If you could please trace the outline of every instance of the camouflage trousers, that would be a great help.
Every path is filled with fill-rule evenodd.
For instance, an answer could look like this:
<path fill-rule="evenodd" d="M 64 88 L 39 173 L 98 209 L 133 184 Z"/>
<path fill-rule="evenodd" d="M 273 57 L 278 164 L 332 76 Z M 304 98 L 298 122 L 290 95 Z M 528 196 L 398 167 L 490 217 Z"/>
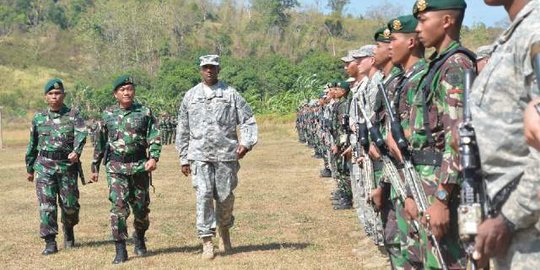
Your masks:
<path fill-rule="evenodd" d="M 113 237 L 117 242 L 128 238 L 127 225 L 127 219 L 130 214 L 130 206 L 134 215 L 134 221 L 133 225 L 136 231 L 146 231 L 150 223 L 149 218 L 150 206 L 149 183 L 149 174 L 146 172 L 130 175 L 115 173 L 107 173 L 107 179 L 109 187 L 109 199 L 112 204 L 110 212 L 112 233 Z"/>
<path fill-rule="evenodd" d="M 396 222 L 398 227 L 399 239 L 399 246 L 401 253 L 401 265 L 402 269 L 424 269 L 423 265 L 422 248 L 420 242 L 418 231 L 416 231 L 414 226 L 407 219 L 405 216 L 405 211 L 403 201 L 396 199 L 394 202 L 396 218 Z"/>
<path fill-rule="evenodd" d="M 459 205 L 458 195 L 460 190 L 455 188 L 449 201 L 450 221 L 449 228 L 446 234 L 439 240 L 439 244 L 443 258 L 449 269 L 465 269 L 466 265 L 466 255 L 460 243 L 457 220 L 457 209 Z M 423 262 L 425 269 L 441 269 L 442 267 L 438 259 L 434 250 L 433 243 L 429 237 L 429 231 L 426 230 L 425 226 L 421 226 L 419 231 L 421 247 L 422 245 Z M 435 196 L 438 184 L 435 178 L 435 173 L 440 167 L 436 167 L 423 165 L 415 166 L 415 167 L 423 181 L 423 187 L 430 205 L 434 203 L 436 199 Z"/>
<path fill-rule="evenodd" d="M 79 194 L 77 178 L 78 176 L 76 166 L 68 164 L 67 171 L 63 173 L 40 171 L 36 171 L 36 192 L 39 204 L 40 226 L 40 237 L 44 238 L 49 235 L 58 235 L 58 225 L 57 221 L 58 211 L 58 205 L 60 205 L 61 211 L 61 221 L 65 226 L 72 227 L 79 223 L 79 214 L 80 206 L 78 202 Z"/>
<path fill-rule="evenodd" d="M 192 184 L 196 192 L 196 222 L 197 232 L 199 237 L 215 236 L 216 227 L 225 228 L 231 228 L 234 223 L 233 209 L 235 198 L 233 191 L 236 187 L 238 182 L 237 174 L 240 168 L 238 161 L 228 162 L 219 162 L 191 161 L 190 165 L 192 173 Z"/>
<path fill-rule="evenodd" d="M 338 189 L 344 198 L 351 200 L 352 200 L 352 196 L 351 179 L 349 174 L 350 174 L 348 166 L 350 165 L 349 162 L 339 155 L 338 155 L 334 157 L 336 161 L 336 168 L 337 172 L 336 175 L 337 181 L 337 185 Z"/>
<path fill-rule="evenodd" d="M 503 258 L 496 258 L 495 263 L 496 269 L 500 270 L 513 269 L 520 270 L 533 269 L 537 269 L 540 264 L 540 232 L 536 227 L 532 227 L 525 229 L 516 231 L 514 234 L 507 252 Z"/>

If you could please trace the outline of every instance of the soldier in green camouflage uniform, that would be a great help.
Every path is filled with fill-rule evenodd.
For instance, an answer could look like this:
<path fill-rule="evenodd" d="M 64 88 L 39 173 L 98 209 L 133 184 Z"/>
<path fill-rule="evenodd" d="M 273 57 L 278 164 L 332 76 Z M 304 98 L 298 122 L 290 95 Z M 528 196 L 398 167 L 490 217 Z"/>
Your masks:
<path fill-rule="evenodd" d="M 460 46 L 459 39 L 461 25 L 466 5 L 464 0 L 419 0 L 414 4 L 413 13 L 419 22 L 416 30 L 424 47 L 433 47 L 437 50 L 430 58 L 428 70 L 422 81 L 414 99 L 411 111 L 411 126 L 412 134 L 410 142 L 413 150 L 413 162 L 422 182 L 428 201 L 427 212 L 420 218 L 415 204 L 406 205 L 406 210 L 410 215 L 419 219 L 430 228 L 431 232 L 424 229 L 420 230 L 424 251 L 424 267 L 430 269 L 442 269 L 441 261 L 435 256 L 432 242 L 428 240 L 428 234 L 432 233 L 439 241 L 443 258 L 449 268 L 465 268 L 465 255 L 458 239 L 457 216 L 458 198 L 461 182 L 459 171 L 459 154 L 451 144 L 457 140 L 457 126 L 462 120 L 462 107 L 464 70 L 474 68 L 475 55 Z"/>
<path fill-rule="evenodd" d="M 156 164 L 159 159 L 161 148 L 160 133 L 151 110 L 143 105 L 134 102 L 135 90 L 132 77 L 123 74 L 113 84 L 114 94 L 119 104 L 107 108 L 102 114 L 104 124 L 99 133 L 99 137 L 94 152 L 94 157 L 92 163 L 92 180 L 97 182 L 100 162 L 104 159 L 109 189 L 109 199 L 112 203 L 111 212 L 111 224 L 113 237 L 116 245 L 116 255 L 113 261 L 114 265 L 128 260 L 125 241 L 128 236 L 127 227 L 127 219 L 130 213 L 129 206 L 133 210 L 135 234 L 134 233 L 135 253 L 140 256 L 147 252 L 145 241 L 145 233 L 149 226 L 149 206 L 150 202 L 149 189 L 151 182 L 151 172 L 156 169 Z"/>
<path fill-rule="evenodd" d="M 74 236 L 73 227 L 78 224 L 80 206 L 78 202 L 79 194 L 77 179 L 79 169 L 78 162 L 86 140 L 87 132 L 84 122 L 78 111 L 67 107 L 63 102 L 65 96 L 63 82 L 59 79 L 52 79 L 44 86 L 45 98 L 49 106 L 47 110 L 34 115 L 30 132 L 30 138 L 25 157 L 28 182 L 33 182 L 35 174 L 36 190 L 39 204 L 40 220 L 40 237 L 46 241 L 46 247 L 41 254 L 46 255 L 58 252 L 55 238 L 58 232 L 57 215 L 58 210 L 57 199 L 61 209 L 61 219 L 63 224 L 65 248 L 71 248 L 74 244 Z"/>

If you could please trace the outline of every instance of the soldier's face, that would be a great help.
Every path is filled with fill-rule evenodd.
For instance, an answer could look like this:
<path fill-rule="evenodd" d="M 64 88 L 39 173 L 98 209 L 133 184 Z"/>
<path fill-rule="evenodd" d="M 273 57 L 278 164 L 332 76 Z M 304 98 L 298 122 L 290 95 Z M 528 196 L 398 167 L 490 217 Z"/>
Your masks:
<path fill-rule="evenodd" d="M 367 75 L 373 66 L 374 60 L 374 58 L 370 56 L 366 57 L 359 58 L 356 60 L 359 64 L 358 65 L 358 72 L 361 74 Z"/>
<path fill-rule="evenodd" d="M 126 108 L 130 107 L 133 103 L 133 102 L 135 95 L 135 89 L 133 85 L 129 84 L 128 85 L 124 85 L 118 88 L 114 93 L 114 95 L 118 102 L 121 107 Z"/>
<path fill-rule="evenodd" d="M 379 42 L 377 42 L 377 45 L 374 51 L 374 64 L 379 68 L 383 68 L 390 59 L 389 52 L 390 54 L 389 47 L 389 43 Z"/>
<path fill-rule="evenodd" d="M 405 64 L 406 56 L 408 56 L 409 49 L 408 48 L 410 44 L 410 38 L 408 38 L 405 34 L 401 33 L 392 33 L 390 39 L 391 39 L 390 46 L 390 54 L 392 63 L 396 65 L 400 65 Z"/>
<path fill-rule="evenodd" d="M 348 76 L 353 77 L 355 77 L 358 71 L 358 64 L 356 60 L 353 61 L 344 63 L 344 69 Z"/>
<path fill-rule="evenodd" d="M 439 11 L 426 11 L 428 12 L 423 12 L 418 15 L 418 24 L 416 28 L 418 35 L 419 40 L 423 43 L 425 47 L 432 47 L 440 43 L 444 38 L 445 34 L 443 13 Z"/>
<path fill-rule="evenodd" d="M 200 73 L 202 77 L 205 84 L 211 86 L 217 83 L 218 79 L 218 75 L 220 70 L 220 66 L 210 65 L 205 65 L 200 68 Z"/>
<path fill-rule="evenodd" d="M 56 109 L 60 108 L 63 104 L 64 99 L 65 95 L 62 90 L 56 89 L 54 89 L 49 91 L 49 92 L 45 94 L 45 99 L 51 109 Z"/>

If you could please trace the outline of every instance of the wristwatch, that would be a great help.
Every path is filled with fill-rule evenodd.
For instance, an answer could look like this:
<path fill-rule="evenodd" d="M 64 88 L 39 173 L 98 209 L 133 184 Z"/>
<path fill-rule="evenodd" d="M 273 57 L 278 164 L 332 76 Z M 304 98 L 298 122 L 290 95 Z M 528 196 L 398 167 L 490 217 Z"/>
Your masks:
<path fill-rule="evenodd" d="M 435 196 L 438 200 L 446 203 L 447 202 L 448 202 L 449 197 L 449 193 L 444 189 L 440 189 L 436 191 Z"/>

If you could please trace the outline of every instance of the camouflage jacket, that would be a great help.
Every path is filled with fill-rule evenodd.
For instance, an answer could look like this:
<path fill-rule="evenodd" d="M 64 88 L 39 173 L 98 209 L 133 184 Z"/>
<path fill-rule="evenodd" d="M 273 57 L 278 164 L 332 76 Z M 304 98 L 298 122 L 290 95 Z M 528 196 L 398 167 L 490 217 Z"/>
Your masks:
<path fill-rule="evenodd" d="M 425 59 L 421 59 L 413 65 L 410 69 L 405 72 L 403 82 L 402 80 L 398 95 L 394 95 L 393 104 L 394 108 L 397 108 L 396 112 L 399 116 L 400 121 L 404 131 L 410 131 L 410 117 L 411 105 L 416 94 L 420 83 L 427 70 L 426 67 L 427 65 Z M 409 132 L 405 132 L 405 134 L 412 134 Z"/>
<path fill-rule="evenodd" d="M 189 160 L 208 161 L 237 161 L 236 149 L 239 144 L 251 149 L 257 142 L 258 130 L 254 115 L 249 105 L 237 91 L 223 82 L 219 82 L 211 88 L 202 87 L 204 83 L 200 83 L 188 91 L 185 95 L 179 109 L 176 142 L 176 148 L 179 153 L 181 166 L 189 164 Z M 236 127 L 239 126 L 240 140 L 239 142 Z"/>
<path fill-rule="evenodd" d="M 54 112 L 47 110 L 35 114 L 33 118 L 30 133 L 30 138 L 25 157 L 26 167 L 27 173 L 32 173 L 36 170 L 43 171 L 48 170 L 60 172 L 64 172 L 67 170 L 68 160 L 53 160 L 37 155 L 41 151 L 67 153 L 74 152 L 81 156 L 86 140 L 87 134 L 87 130 L 84 121 L 77 110 L 71 109 L 64 105 L 59 112 Z"/>
<path fill-rule="evenodd" d="M 523 124 L 523 112 L 531 98 L 539 95 L 537 81 L 533 72 L 532 60 L 530 55 L 533 44 L 540 44 L 540 1 L 530 1 L 517 15 L 509 27 L 499 37 L 493 45 L 494 50 L 487 65 L 474 82 L 471 95 L 471 108 L 473 123 L 477 133 L 476 137 L 479 145 L 482 165 L 489 197 L 492 199 L 511 182 L 519 181 L 517 187 L 502 206 L 502 214 L 515 225 L 517 229 L 528 227 L 539 220 L 540 212 L 540 207 L 536 192 L 540 186 L 540 181 L 538 177 L 540 173 L 540 156 L 539 152 L 528 147 L 524 139 Z"/>
<path fill-rule="evenodd" d="M 127 109 L 123 109 L 118 105 L 114 105 L 106 109 L 102 114 L 103 123 L 98 130 L 98 136 L 95 147 L 92 164 L 92 172 L 98 172 L 101 160 L 104 158 L 104 154 L 108 153 L 105 162 L 107 172 L 131 175 L 145 171 L 144 165 L 149 158 L 159 159 L 161 150 L 161 145 L 160 132 L 155 118 L 150 109 L 140 104 L 136 103 Z M 111 159 L 110 156 L 131 157 L 135 157 L 143 152 L 144 158 L 130 162 L 123 162 Z"/>
<path fill-rule="evenodd" d="M 427 106 L 429 121 L 429 127 L 434 141 L 434 145 L 429 145 L 428 138 L 423 123 L 424 118 L 423 101 L 423 91 L 417 91 L 412 104 L 411 113 L 411 128 L 412 134 L 410 142 L 413 149 L 417 150 L 432 149 L 442 153 L 442 162 L 440 168 L 434 172 L 438 183 L 460 184 L 459 173 L 459 156 L 457 151 L 452 147 L 452 143 L 456 141 L 457 133 L 457 127 L 462 120 L 462 104 L 463 92 L 464 70 L 473 68 L 475 64 L 464 53 L 455 53 L 446 60 L 435 74 L 430 85 L 427 85 L 428 92 L 425 99 Z M 461 45 L 456 41 L 452 41 L 449 46 L 438 54 L 432 55 L 429 65 L 427 73 L 440 61 L 444 58 L 449 51 L 458 47 Z M 426 76 L 424 76 L 420 85 L 420 89 L 423 89 L 426 82 Z"/>
<path fill-rule="evenodd" d="M 344 119 L 347 115 L 349 110 L 350 102 L 349 98 L 350 94 L 342 97 L 335 103 L 332 119 L 332 136 L 335 140 L 335 145 L 342 148 L 350 142 L 347 140 L 348 130 L 343 124 L 344 123 Z"/>

